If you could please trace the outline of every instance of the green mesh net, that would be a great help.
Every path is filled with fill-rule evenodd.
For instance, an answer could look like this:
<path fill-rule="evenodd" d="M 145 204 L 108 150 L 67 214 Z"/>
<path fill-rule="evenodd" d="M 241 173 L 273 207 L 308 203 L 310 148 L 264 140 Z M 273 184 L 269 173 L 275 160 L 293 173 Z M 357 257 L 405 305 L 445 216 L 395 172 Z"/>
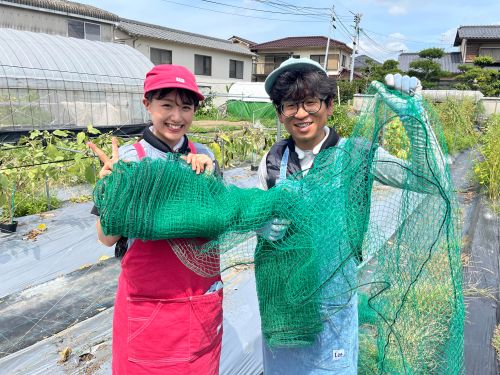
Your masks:
<path fill-rule="evenodd" d="M 144 160 L 138 163 L 117 163 L 112 174 L 96 184 L 94 199 L 100 213 L 104 233 L 148 240 L 167 239 L 179 258 L 199 275 L 211 276 L 238 264 L 254 263 L 263 334 L 269 347 L 298 347 L 310 345 L 322 329 L 325 316 L 339 313 L 357 295 L 359 318 L 359 374 L 458 374 L 463 372 L 463 331 L 464 309 L 461 285 L 460 234 L 457 206 L 445 157 L 445 148 L 437 117 L 419 96 L 410 97 L 388 90 L 379 83 L 370 87 L 374 97 L 366 102 L 351 137 L 320 153 L 308 173 L 293 176 L 267 191 L 236 188 L 211 175 L 195 175 L 190 167 L 173 155 L 164 160 Z M 282 240 L 272 243 L 254 234 L 269 220 L 276 217 L 290 220 L 291 224 Z M 209 242 L 199 242 L 198 237 L 206 238 Z M 381 152 L 379 145 L 390 152 Z M 180 241 L 175 238 L 192 238 Z"/>

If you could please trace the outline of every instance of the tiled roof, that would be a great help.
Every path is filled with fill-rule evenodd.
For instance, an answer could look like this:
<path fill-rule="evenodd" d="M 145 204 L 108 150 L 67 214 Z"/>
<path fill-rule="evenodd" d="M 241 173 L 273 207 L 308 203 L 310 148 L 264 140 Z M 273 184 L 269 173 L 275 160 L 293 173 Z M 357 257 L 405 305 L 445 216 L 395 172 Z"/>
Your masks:
<path fill-rule="evenodd" d="M 460 73 L 460 70 L 458 68 L 459 65 L 463 64 L 460 52 L 453 52 L 449 53 L 445 53 L 442 58 L 434 60 L 440 64 L 442 70 L 453 73 Z M 410 69 L 409 66 L 411 62 L 416 60 L 420 58 L 418 53 L 401 53 L 398 58 L 399 63 L 398 68 L 405 72 L 406 72 Z"/>
<path fill-rule="evenodd" d="M 203 35 L 186 32 L 151 24 L 144 23 L 127 19 L 122 19 L 118 26 L 118 28 L 131 35 L 140 36 L 169 41 L 177 43 L 184 44 L 212 49 L 225 51 L 250 56 L 255 55 L 246 48 L 227 40 L 209 37 Z"/>
<path fill-rule="evenodd" d="M 355 71 L 358 70 L 362 69 L 367 66 L 367 61 L 371 60 L 376 65 L 381 65 L 381 63 L 373 58 L 369 57 L 371 56 L 364 55 L 360 55 L 355 57 L 354 66 Z"/>
<path fill-rule="evenodd" d="M 318 47 L 325 48 L 327 43 L 327 38 L 323 36 L 304 36 L 300 37 L 288 37 L 254 45 L 251 48 L 251 50 L 258 51 L 273 49 L 296 48 L 303 48 Z M 344 43 L 334 39 L 330 39 L 330 47 L 347 49 L 349 52 L 353 50 Z"/>
<path fill-rule="evenodd" d="M 242 37 L 237 36 L 233 36 L 228 39 L 230 40 L 237 40 L 247 44 L 250 46 L 251 46 L 258 44 L 254 42 L 247 39 L 242 38 Z"/>
<path fill-rule="evenodd" d="M 6 2 L 23 6 L 27 6 L 63 12 L 66 13 L 90 17 L 102 20 L 112 21 L 116 22 L 120 20 L 119 16 L 112 13 L 93 6 L 62 0 L 3 0 Z"/>
<path fill-rule="evenodd" d="M 500 25 L 487 25 L 483 26 L 461 26 L 458 28 L 454 43 L 454 46 L 459 46 L 462 39 L 495 39 L 500 41 Z"/>

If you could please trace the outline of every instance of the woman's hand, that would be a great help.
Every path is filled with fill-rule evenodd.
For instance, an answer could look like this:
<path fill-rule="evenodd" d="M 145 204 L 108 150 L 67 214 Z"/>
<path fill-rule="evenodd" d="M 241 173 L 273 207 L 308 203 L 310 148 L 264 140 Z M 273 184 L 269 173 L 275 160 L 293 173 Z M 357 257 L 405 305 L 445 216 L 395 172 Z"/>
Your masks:
<path fill-rule="evenodd" d="M 209 172 L 213 171 L 214 164 L 210 157 L 204 154 L 194 154 L 190 153 L 186 156 L 181 156 L 186 162 L 192 166 L 192 170 L 199 174 L 205 171 Z"/>
<path fill-rule="evenodd" d="M 99 173 L 100 179 L 112 173 L 113 167 L 115 163 L 119 161 L 118 143 L 116 138 L 112 136 L 112 155 L 111 159 L 106 155 L 104 151 L 99 148 L 92 142 L 88 142 L 87 145 L 100 160 L 104 164 Z"/>

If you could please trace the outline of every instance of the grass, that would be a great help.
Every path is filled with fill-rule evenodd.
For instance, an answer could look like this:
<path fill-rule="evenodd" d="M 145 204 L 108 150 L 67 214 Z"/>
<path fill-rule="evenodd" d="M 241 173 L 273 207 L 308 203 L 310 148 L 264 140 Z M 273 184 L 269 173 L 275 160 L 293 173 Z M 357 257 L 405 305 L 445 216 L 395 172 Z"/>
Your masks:
<path fill-rule="evenodd" d="M 496 329 L 495 329 L 492 341 L 492 344 L 495 349 L 497 353 L 498 361 L 500 361 L 500 325 L 497 325 Z"/>
<path fill-rule="evenodd" d="M 493 205 L 493 210 L 498 213 L 500 213 L 500 131 L 500 115 L 494 115 L 486 122 L 486 130 L 484 135 L 481 140 L 481 144 L 479 150 L 483 159 L 475 163 L 474 169 L 474 173 L 477 180 L 480 184 L 486 188 L 486 191 Z"/>
<path fill-rule="evenodd" d="M 431 108 L 436 112 L 443 127 L 443 131 L 449 153 L 453 155 L 459 152 L 472 147 L 478 143 L 480 134 L 475 127 L 475 122 L 480 110 L 477 104 L 471 99 L 465 99 L 459 100 L 451 98 L 447 98 L 444 102 L 435 104 L 430 104 Z"/>

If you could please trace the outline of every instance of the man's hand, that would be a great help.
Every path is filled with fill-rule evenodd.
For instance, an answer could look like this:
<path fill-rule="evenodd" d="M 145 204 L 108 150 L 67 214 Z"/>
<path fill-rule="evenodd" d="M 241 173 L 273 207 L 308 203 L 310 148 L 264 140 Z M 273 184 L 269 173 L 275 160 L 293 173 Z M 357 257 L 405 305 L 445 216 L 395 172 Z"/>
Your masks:
<path fill-rule="evenodd" d="M 276 241 L 281 240 L 284 236 L 291 222 L 290 220 L 275 218 L 270 220 L 261 228 L 256 232 L 259 236 L 269 241 Z"/>
<path fill-rule="evenodd" d="M 204 154 L 194 154 L 190 153 L 186 156 L 181 156 L 186 162 L 192 166 L 192 170 L 199 174 L 205 171 L 209 172 L 213 171 L 214 164 L 210 157 Z"/>
<path fill-rule="evenodd" d="M 415 77 L 411 77 L 407 75 L 402 76 L 402 75 L 398 73 L 396 74 L 387 74 L 385 77 L 385 82 L 388 87 L 402 92 L 411 96 L 417 95 L 421 94 L 422 87 L 421 83 L 419 79 Z"/>
<path fill-rule="evenodd" d="M 397 95 L 388 89 L 395 89 L 407 95 L 413 96 L 416 100 L 413 102 L 420 103 L 422 98 L 421 91 L 422 87 L 419 80 L 415 77 L 403 76 L 399 74 L 388 74 L 385 78 L 387 85 L 387 87 L 383 84 L 377 81 L 371 82 L 371 87 L 375 88 L 378 94 L 382 99 L 399 117 L 404 116 L 415 108 L 410 108 L 408 98 L 400 95 Z"/>
<path fill-rule="evenodd" d="M 100 160 L 103 164 L 103 166 L 99 173 L 99 178 L 102 178 L 110 174 L 111 174 L 114 164 L 119 161 L 118 143 L 116 138 L 112 136 L 112 155 L 111 159 L 106 155 L 104 151 L 99 148 L 92 142 L 88 142 L 87 145 Z"/>

